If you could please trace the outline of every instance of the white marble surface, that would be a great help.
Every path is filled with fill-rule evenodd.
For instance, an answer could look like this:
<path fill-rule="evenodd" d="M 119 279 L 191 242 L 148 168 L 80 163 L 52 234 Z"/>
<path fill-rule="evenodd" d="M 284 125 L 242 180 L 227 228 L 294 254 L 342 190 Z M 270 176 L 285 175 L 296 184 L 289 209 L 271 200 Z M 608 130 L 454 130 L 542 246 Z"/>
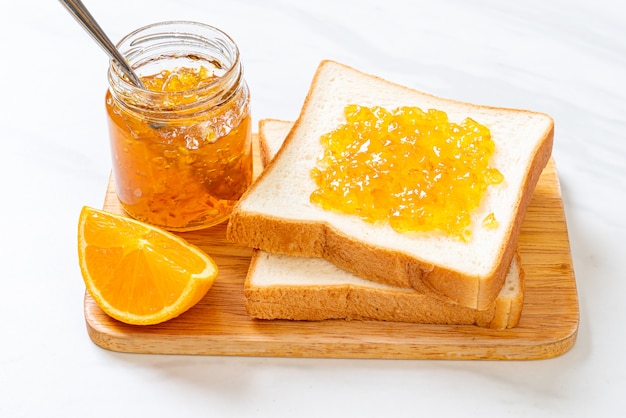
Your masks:
<path fill-rule="evenodd" d="M 626 11 L 618 0 L 440 1 L 328 1 L 86 0 L 88 6 L 114 40 L 143 24 L 172 19 L 197 20 L 223 28 L 235 38 L 241 49 L 253 95 L 254 117 L 295 118 L 319 60 L 332 58 L 401 83 L 442 96 L 485 104 L 532 109 L 553 115 L 556 127 L 554 157 L 559 168 L 580 301 L 581 320 L 577 344 L 566 355 L 546 361 L 512 362 L 346 360 L 130 355 L 101 350 L 87 337 L 83 315 L 83 286 L 76 257 L 76 222 L 82 205 L 101 207 L 110 166 L 103 102 L 107 59 L 57 1 L 12 2 L 0 15 L 3 145 L 0 160 L 3 201 L 0 225 L 2 248 L 0 375 L 0 417 L 84 416 L 394 416 L 573 417 L 626 415 L 625 309 L 626 275 L 624 246 L 626 191 Z"/>

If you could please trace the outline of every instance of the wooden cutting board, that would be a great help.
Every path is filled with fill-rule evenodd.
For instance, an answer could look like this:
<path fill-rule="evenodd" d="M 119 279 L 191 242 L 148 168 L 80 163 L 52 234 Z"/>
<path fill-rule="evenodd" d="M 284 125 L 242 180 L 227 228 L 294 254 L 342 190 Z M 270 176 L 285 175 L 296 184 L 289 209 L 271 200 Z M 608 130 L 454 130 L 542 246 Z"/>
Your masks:
<path fill-rule="evenodd" d="M 226 223 L 201 231 L 181 233 L 184 238 L 206 251 L 218 264 L 219 276 L 211 290 L 197 305 L 179 317 L 162 324 L 150 326 L 132 326 L 117 321 L 107 316 L 86 292 L 84 300 L 84 311 L 89 337 L 100 347 L 118 352 L 203 355 L 342 358 L 526 360 L 556 357 L 568 351 L 575 343 L 579 321 L 578 300 L 560 188 L 554 161 L 550 161 L 540 179 L 524 221 L 520 239 L 520 252 L 526 276 L 525 302 L 519 325 L 514 329 L 494 330 L 471 326 L 426 325 L 370 321 L 331 320 L 316 322 L 275 321 L 254 320 L 247 315 L 244 306 L 243 284 L 251 256 L 251 249 L 231 244 L 225 240 Z M 106 193 L 104 209 L 116 213 L 124 213 L 117 199 L 111 182 Z"/>

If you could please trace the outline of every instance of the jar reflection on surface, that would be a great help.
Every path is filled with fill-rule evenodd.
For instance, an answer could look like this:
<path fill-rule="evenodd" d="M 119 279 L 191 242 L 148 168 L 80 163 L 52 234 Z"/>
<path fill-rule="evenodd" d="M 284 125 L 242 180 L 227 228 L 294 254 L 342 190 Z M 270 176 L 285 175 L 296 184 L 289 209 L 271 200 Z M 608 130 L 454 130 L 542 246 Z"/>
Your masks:
<path fill-rule="evenodd" d="M 158 77 L 169 78 L 163 84 L 166 91 L 138 88 L 129 83 L 113 62 L 109 70 L 109 88 L 106 98 L 113 164 L 113 176 L 117 195 L 124 209 L 135 218 L 173 231 L 183 231 L 204 228 L 224 221 L 252 180 L 252 146 L 248 88 L 242 76 L 242 68 L 237 47 L 227 35 L 212 27 L 190 22 L 165 22 L 140 29 L 127 36 L 117 45 L 147 86 L 151 86 Z M 185 76 L 191 77 L 191 84 L 178 82 Z"/>

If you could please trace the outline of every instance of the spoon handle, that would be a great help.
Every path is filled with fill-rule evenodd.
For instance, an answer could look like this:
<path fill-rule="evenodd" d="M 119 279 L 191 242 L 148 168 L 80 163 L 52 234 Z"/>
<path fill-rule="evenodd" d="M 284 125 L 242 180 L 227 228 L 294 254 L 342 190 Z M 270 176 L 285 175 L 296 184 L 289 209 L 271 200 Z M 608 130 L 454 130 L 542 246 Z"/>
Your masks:
<path fill-rule="evenodd" d="M 116 61 L 123 71 L 136 86 L 144 88 L 143 84 L 139 78 L 99 25 L 88 10 L 84 5 L 81 0 L 59 0 L 81 25 L 104 50 L 112 59 Z"/>

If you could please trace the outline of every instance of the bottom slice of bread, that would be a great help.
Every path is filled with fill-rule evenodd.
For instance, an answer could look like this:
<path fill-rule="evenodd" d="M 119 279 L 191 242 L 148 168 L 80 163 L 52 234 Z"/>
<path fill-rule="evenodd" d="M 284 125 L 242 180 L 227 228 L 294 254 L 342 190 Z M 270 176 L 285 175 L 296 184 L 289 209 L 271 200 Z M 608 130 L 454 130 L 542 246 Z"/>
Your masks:
<path fill-rule="evenodd" d="M 334 319 L 357 320 L 376 320 L 428 324 L 473 325 L 499 329 L 517 326 L 521 313 L 523 302 L 523 272 L 520 266 L 519 256 L 515 258 L 508 272 L 505 283 L 497 299 L 488 309 L 478 310 L 444 302 L 411 289 L 393 287 L 368 281 L 340 269 L 323 259 L 278 255 L 256 250 L 245 282 L 245 306 L 250 316 L 260 319 L 319 320 Z"/>
<path fill-rule="evenodd" d="M 487 309 L 478 310 L 445 302 L 411 289 L 390 286 L 362 279 L 321 258 L 308 258 L 273 254 L 255 249 L 245 283 L 245 306 L 250 316 L 260 319 L 281 319 L 314 321 L 332 319 L 357 320 L 374 320 L 430 324 L 475 325 L 497 329 L 509 328 L 517 325 L 521 314 L 524 296 L 524 276 L 518 252 L 508 271 L 505 283 L 496 299 Z M 291 126 L 290 122 L 267 119 L 259 122 L 259 134 L 263 162 L 267 163 L 276 154 Z"/>

